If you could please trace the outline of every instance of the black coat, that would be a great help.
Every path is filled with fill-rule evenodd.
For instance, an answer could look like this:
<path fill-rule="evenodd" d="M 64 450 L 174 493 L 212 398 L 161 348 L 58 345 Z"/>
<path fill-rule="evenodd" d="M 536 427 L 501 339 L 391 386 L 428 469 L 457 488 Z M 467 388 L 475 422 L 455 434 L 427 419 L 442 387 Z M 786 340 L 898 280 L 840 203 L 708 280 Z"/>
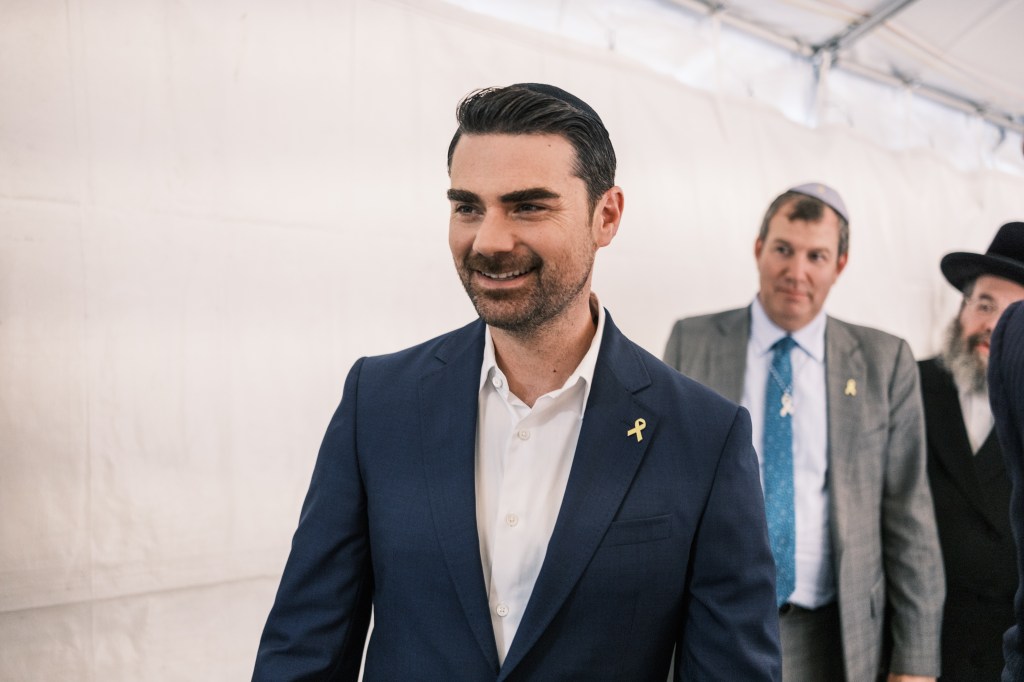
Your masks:
<path fill-rule="evenodd" d="M 977 454 L 972 454 L 955 384 L 951 375 L 934 359 L 919 362 L 926 421 L 929 478 L 932 490 L 947 582 L 947 591 L 942 632 L 942 681 L 947 682 L 997 682 L 1003 666 L 1002 635 L 1013 622 L 1013 599 L 1017 584 L 1016 552 L 1009 520 L 1010 485 L 995 431 L 991 432 Z"/>
<path fill-rule="evenodd" d="M 1010 516 L 1018 544 L 1017 565 L 1024 568 L 1024 302 L 1011 304 L 1004 313 L 992 336 L 992 352 L 989 370 L 989 381 L 992 407 L 1008 473 L 1013 487 Z M 1005 667 L 1003 682 L 1024 682 L 1024 583 L 1018 587 L 1015 603 L 1016 619 L 1013 627 L 1004 638 Z"/>

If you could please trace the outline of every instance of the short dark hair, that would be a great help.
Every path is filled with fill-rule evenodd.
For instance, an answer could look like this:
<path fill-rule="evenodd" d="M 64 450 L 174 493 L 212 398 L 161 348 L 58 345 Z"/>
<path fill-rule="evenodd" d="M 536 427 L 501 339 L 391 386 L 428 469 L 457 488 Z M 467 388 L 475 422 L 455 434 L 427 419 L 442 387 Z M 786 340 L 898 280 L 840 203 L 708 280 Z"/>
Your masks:
<path fill-rule="evenodd" d="M 814 223 L 819 221 L 823 218 L 826 207 L 835 213 L 839 222 L 839 237 L 837 257 L 841 257 L 847 254 L 849 247 L 849 223 L 845 218 L 821 200 L 799 192 L 787 191 L 776 198 L 769 207 L 764 216 L 760 229 L 758 237 L 762 242 L 767 238 L 769 223 L 782 208 L 792 203 L 792 207 L 786 215 L 789 220 L 801 220 Z"/>
<path fill-rule="evenodd" d="M 575 150 L 574 174 L 585 182 L 592 211 L 601 195 L 614 185 L 616 159 L 609 135 L 603 123 L 593 110 L 572 95 L 551 86 L 544 86 L 546 93 L 525 84 L 511 86 L 483 88 L 470 93 L 457 106 L 456 115 L 458 126 L 448 149 L 447 163 L 450 174 L 454 149 L 463 134 L 555 134 L 566 138 Z M 566 97 L 562 98 L 548 92 L 563 93 Z M 573 105 L 570 100 L 579 101 L 582 107 Z"/>

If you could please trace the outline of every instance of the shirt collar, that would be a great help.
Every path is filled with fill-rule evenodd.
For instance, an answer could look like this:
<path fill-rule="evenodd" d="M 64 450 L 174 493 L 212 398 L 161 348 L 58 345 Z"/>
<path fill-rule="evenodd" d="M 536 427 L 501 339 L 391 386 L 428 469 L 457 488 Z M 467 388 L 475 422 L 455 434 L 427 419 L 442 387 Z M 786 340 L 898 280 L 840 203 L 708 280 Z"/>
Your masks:
<path fill-rule="evenodd" d="M 770 320 L 759 299 L 756 295 L 751 306 L 751 316 L 750 339 L 754 346 L 755 351 L 759 354 L 767 354 L 777 341 L 788 334 L 794 339 L 799 347 L 818 362 L 823 362 L 825 353 L 825 332 L 827 316 L 823 308 L 807 325 L 796 331 L 790 333 L 780 327 Z"/>
<path fill-rule="evenodd" d="M 595 294 L 591 292 L 589 302 L 591 313 L 597 315 L 597 327 L 589 349 L 573 372 L 566 380 L 562 387 L 546 395 L 558 395 L 583 380 L 583 398 L 580 409 L 580 418 L 583 416 L 591 388 L 605 325 L 605 311 Z M 501 378 L 501 386 L 490 384 L 507 399 L 508 389 L 507 380 L 496 363 L 491 327 L 488 324 L 485 328 L 485 343 L 478 390 L 483 390 L 495 376 Z"/>

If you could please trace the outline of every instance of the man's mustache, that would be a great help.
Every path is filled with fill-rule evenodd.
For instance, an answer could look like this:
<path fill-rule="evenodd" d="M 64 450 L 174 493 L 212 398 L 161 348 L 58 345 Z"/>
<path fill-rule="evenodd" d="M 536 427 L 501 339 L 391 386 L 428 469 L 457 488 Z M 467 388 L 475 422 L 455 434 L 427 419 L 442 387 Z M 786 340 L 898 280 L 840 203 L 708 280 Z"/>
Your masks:
<path fill-rule="evenodd" d="M 463 261 L 465 267 L 469 269 L 493 274 L 505 272 L 531 270 L 542 266 L 542 259 L 535 254 L 502 254 L 494 256 L 487 256 L 472 251 Z"/>
<path fill-rule="evenodd" d="M 983 343 L 989 344 L 991 335 L 989 331 L 984 331 L 968 336 L 966 341 L 967 349 L 972 352 Z"/>

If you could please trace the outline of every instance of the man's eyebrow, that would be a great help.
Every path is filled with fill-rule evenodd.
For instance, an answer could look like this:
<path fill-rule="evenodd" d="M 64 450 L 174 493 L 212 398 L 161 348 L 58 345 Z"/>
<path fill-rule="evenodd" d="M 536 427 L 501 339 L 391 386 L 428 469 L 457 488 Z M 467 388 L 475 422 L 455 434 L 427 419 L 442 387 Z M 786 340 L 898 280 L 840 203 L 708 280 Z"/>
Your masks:
<path fill-rule="evenodd" d="M 560 195 L 546 188 L 538 187 L 514 191 L 505 194 L 500 197 L 501 203 L 516 203 L 550 199 L 559 199 Z"/>
<path fill-rule="evenodd" d="M 467 203 L 480 203 L 479 197 L 474 193 L 467 190 L 457 189 L 452 188 L 447 191 L 447 198 L 451 201 Z"/>

